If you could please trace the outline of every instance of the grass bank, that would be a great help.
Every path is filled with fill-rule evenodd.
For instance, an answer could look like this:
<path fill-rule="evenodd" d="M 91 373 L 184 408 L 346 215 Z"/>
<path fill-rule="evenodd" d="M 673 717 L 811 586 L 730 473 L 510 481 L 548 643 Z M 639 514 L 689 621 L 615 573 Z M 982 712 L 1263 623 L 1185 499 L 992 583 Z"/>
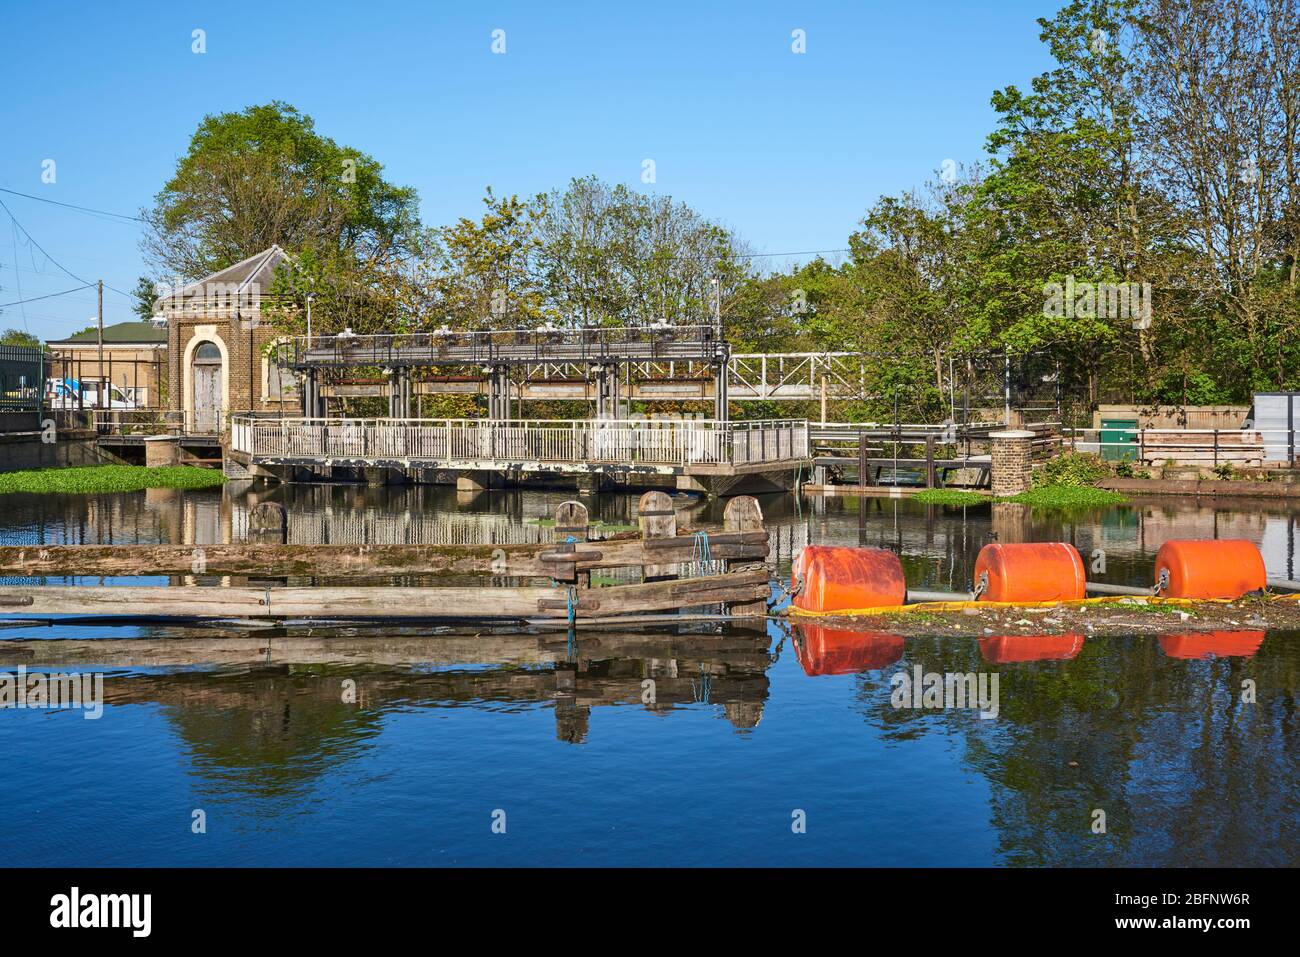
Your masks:
<path fill-rule="evenodd" d="M 77 494 L 131 492 L 151 488 L 201 489 L 219 487 L 225 482 L 221 470 L 187 466 L 149 468 L 142 466 L 104 465 L 99 466 L 56 468 L 0 473 L 0 494 L 21 492 Z"/>

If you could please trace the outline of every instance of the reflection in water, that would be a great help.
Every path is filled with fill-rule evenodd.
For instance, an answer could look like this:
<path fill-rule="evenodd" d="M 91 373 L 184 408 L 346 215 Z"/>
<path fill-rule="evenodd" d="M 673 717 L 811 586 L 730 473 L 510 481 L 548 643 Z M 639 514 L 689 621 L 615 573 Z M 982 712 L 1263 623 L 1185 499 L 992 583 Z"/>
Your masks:
<path fill-rule="evenodd" d="M 1172 658 L 1195 659 L 1222 657 L 1253 657 L 1264 641 L 1265 631 L 1222 631 L 1166 635 L 1159 637 L 1160 648 L 1166 656 Z"/>
<path fill-rule="evenodd" d="M 487 631 L 420 637 L 414 631 L 351 636 L 354 629 L 313 628 L 309 637 L 279 629 L 218 638 L 171 637 L 175 630 L 155 626 L 134 639 L 0 641 L 0 668 L 22 663 L 30 670 L 111 665 L 115 670 L 105 684 L 107 705 L 160 705 L 187 744 L 201 776 L 266 797 L 281 797 L 366 748 L 390 712 L 448 708 L 553 707 L 558 740 L 579 743 L 587 739 L 590 711 L 598 706 L 637 705 L 662 716 L 692 705 L 712 705 L 738 731 L 758 726 L 768 694 L 769 640 L 764 632 L 674 634 L 663 631 L 620 634 L 598 632 L 570 639 L 562 633 L 526 634 Z"/>
<path fill-rule="evenodd" d="M 829 628 L 821 625 L 800 623 L 792 626 L 792 637 L 798 660 L 805 673 L 810 676 L 847 674 L 884 668 L 902 659 L 906 640 L 900 636 L 886 633 Z"/>
<path fill-rule="evenodd" d="M 1297 636 L 1280 634 L 1263 641 L 1259 631 L 1222 634 L 1133 639 L 1090 637 L 1072 657 L 1050 662 L 999 662 L 1001 712 L 997 721 L 981 721 L 962 711 L 922 712 L 891 707 L 888 674 L 859 676 L 858 703 L 865 722 L 901 746 L 935 736 L 961 745 L 963 765 L 989 781 L 991 822 L 997 833 L 997 859 L 1003 863 L 1036 866 L 1165 862 L 1183 865 L 1294 864 L 1300 859 L 1296 756 L 1300 741 L 1295 692 L 1300 680 Z M 909 639 L 907 661 L 939 673 L 979 672 L 986 643 L 940 638 Z M 1255 656 L 1170 661 L 1170 649 L 1210 649 Z M 1089 832 L 1089 816 L 1094 807 L 1106 810 L 1109 831 L 1103 839 Z M 1258 696 L 1242 695 L 1246 677 L 1259 685 Z"/>
<path fill-rule="evenodd" d="M 1210 500 L 1184 500 L 1060 513 L 1009 503 L 968 507 L 923 506 L 906 499 L 829 498 L 800 501 L 786 494 L 760 497 L 771 540 L 770 560 L 784 576 L 795 554 L 807 544 L 879 546 L 899 552 L 912 587 L 946 590 L 969 590 L 976 554 L 989 541 L 1066 541 L 1074 544 L 1090 564 L 1090 578 L 1117 584 L 1150 584 L 1153 555 L 1171 538 L 1245 538 L 1260 546 L 1270 577 L 1296 578 L 1296 509 L 1285 502 L 1254 504 L 1247 512 Z M 143 494 L 94 496 L 8 495 L 0 506 L 0 544 L 162 542 L 196 544 L 245 540 L 248 510 L 261 501 L 280 501 L 289 511 L 289 540 L 299 543 L 456 543 L 486 545 L 549 541 L 555 506 L 575 494 L 561 490 L 512 489 L 465 497 L 446 486 L 357 486 L 330 484 L 259 487 L 242 483 L 222 491 L 152 490 Z M 586 498 L 593 520 L 619 527 L 635 523 L 637 495 L 628 493 Z M 681 524 L 721 523 L 723 502 L 682 495 L 674 499 Z"/>
<path fill-rule="evenodd" d="M 979 640 L 980 654 L 985 661 L 995 664 L 1053 660 L 1068 660 L 1077 656 L 1084 645 L 1084 636 L 1077 634 L 1062 635 L 1021 635 L 991 636 Z"/>
<path fill-rule="evenodd" d="M 32 627 L 0 631 L 0 667 L 108 668 L 104 719 L 0 710 L 0 748 L 20 758 L 0 782 L 0 802 L 25 811 L 0 817 L 0 841 L 36 841 L 33 863 L 756 863 L 1101 865 L 1300 864 L 1300 636 L 1259 631 L 1115 638 L 1073 636 L 901 637 L 800 623 L 789 636 L 794 652 L 773 659 L 768 635 L 663 633 L 577 634 L 439 629 L 307 629 Z M 992 540 L 1071 540 L 1086 557 L 1104 549 L 1108 582 L 1145 583 L 1158 545 L 1173 537 L 1245 537 L 1261 545 L 1271 574 L 1293 577 L 1294 513 L 1271 504 L 1245 511 L 1188 501 L 1056 515 L 1019 507 L 927 508 L 902 499 L 795 501 L 781 496 L 762 499 L 779 575 L 807 542 L 893 548 L 918 587 L 964 589 L 980 547 Z M 570 492 L 507 491 L 459 499 L 450 488 L 293 487 L 107 496 L 6 496 L 0 499 L 0 540 L 6 543 L 238 541 L 249 507 L 269 497 L 289 506 L 291 531 L 312 541 L 413 541 L 430 536 L 486 544 L 548 533 L 540 524 Z M 891 706 L 891 671 L 918 666 L 929 672 L 999 674 L 1000 715 L 983 721 L 969 711 L 915 711 Z M 635 519 L 635 495 L 588 498 L 594 518 L 621 524 Z M 176 843 L 194 807 L 209 808 L 214 826 L 205 843 Z M 683 524 L 721 521 L 721 504 L 678 497 Z M 490 843 L 481 813 L 511 806 L 512 840 Z M 805 841 L 788 841 L 789 807 L 819 808 Z M 1108 834 L 1091 833 L 1091 811 L 1106 809 Z"/>

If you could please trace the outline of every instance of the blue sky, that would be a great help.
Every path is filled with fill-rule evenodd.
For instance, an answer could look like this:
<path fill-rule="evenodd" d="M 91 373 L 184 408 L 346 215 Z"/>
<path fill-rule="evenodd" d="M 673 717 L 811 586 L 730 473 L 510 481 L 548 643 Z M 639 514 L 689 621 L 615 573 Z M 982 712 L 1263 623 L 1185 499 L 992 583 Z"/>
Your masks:
<path fill-rule="evenodd" d="M 0 0 L 0 187 L 67 203 L 135 215 L 167 180 L 201 116 L 282 98 L 313 117 L 320 132 L 376 156 L 393 182 L 418 188 L 425 223 L 436 225 L 479 214 L 486 185 L 500 193 L 539 193 L 587 173 L 678 198 L 735 230 L 762 254 L 840 248 L 875 198 L 920 184 L 947 160 L 980 160 L 993 117 L 988 98 L 996 87 L 1027 82 L 1050 65 L 1034 21 L 1062 5 L 1055 0 L 899 2 L 410 3 L 28 3 Z M 137 226 L 0 192 L 0 198 L 43 248 L 75 275 L 129 292 L 145 269 Z M 15 234 L 9 217 L 0 210 L 0 304 L 78 285 Z M 85 326 L 95 311 L 93 290 L 0 310 L 0 322 L 55 339 Z M 127 297 L 105 292 L 106 323 L 131 319 Z M 657 183 L 640 182 L 644 159 L 654 159 Z M 806 54 L 790 50 L 795 28 L 806 32 Z M 506 54 L 490 51 L 495 29 L 505 30 Z M 191 52 L 195 29 L 206 31 L 206 53 Z M 55 160 L 55 183 L 42 182 L 43 162 Z M 777 268 L 792 261 L 775 256 L 758 262 Z"/>

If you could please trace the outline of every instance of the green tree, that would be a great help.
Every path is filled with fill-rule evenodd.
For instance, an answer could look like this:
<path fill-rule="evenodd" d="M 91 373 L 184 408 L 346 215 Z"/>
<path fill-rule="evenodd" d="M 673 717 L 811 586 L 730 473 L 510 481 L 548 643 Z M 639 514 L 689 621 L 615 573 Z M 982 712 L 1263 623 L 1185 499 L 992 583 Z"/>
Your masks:
<path fill-rule="evenodd" d="M 13 328 L 9 328 L 0 333 L 0 345 L 7 345 L 38 349 L 44 348 L 40 338 L 27 332 Z"/>
<path fill-rule="evenodd" d="M 313 120 L 287 104 L 279 102 L 204 117 L 173 174 L 144 215 L 149 227 L 142 248 L 158 274 L 192 280 L 213 273 L 277 243 L 291 253 L 313 250 L 324 259 L 339 259 L 343 265 L 380 263 L 409 253 L 419 229 L 416 192 L 411 188 L 395 186 L 383 178 L 383 167 L 372 156 L 317 133 Z"/>

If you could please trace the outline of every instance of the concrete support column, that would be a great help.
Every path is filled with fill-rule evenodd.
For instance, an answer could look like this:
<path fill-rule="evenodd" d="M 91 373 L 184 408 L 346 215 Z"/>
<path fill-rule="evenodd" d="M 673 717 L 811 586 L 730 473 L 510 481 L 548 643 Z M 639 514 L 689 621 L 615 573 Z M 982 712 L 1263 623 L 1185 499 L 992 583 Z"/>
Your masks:
<path fill-rule="evenodd" d="M 676 475 L 676 485 L 677 491 L 683 491 L 709 494 L 711 490 L 707 484 L 699 478 L 688 475 Z"/>
<path fill-rule="evenodd" d="M 508 366 L 495 366 L 489 376 L 489 418 L 495 420 L 507 420 L 510 416 L 510 378 Z"/>
<path fill-rule="evenodd" d="M 1032 441 L 1035 433 L 1027 430 L 1008 430 L 990 433 L 992 446 L 991 453 L 992 491 L 995 496 L 1010 496 L 1029 490 L 1032 480 Z"/>
<path fill-rule="evenodd" d="M 180 460 L 179 442 L 176 438 L 169 436 L 152 436 L 144 439 L 145 459 L 145 465 L 152 468 L 176 465 Z"/>
<path fill-rule="evenodd" d="M 491 473 L 487 471 L 466 471 L 457 474 L 456 487 L 458 492 L 478 492 L 488 489 L 491 485 Z"/>
<path fill-rule="evenodd" d="M 391 418 L 405 419 L 410 418 L 410 399 L 411 395 L 409 370 L 405 368 L 394 368 L 391 373 L 389 379 L 389 414 Z"/>
<path fill-rule="evenodd" d="M 597 390 L 597 418 L 617 419 L 621 417 L 620 398 L 619 367 L 616 363 L 599 366 L 596 372 Z"/>
<path fill-rule="evenodd" d="M 716 366 L 715 377 L 715 403 L 714 418 L 718 421 L 729 421 L 728 367 L 728 363 L 724 361 Z"/>

